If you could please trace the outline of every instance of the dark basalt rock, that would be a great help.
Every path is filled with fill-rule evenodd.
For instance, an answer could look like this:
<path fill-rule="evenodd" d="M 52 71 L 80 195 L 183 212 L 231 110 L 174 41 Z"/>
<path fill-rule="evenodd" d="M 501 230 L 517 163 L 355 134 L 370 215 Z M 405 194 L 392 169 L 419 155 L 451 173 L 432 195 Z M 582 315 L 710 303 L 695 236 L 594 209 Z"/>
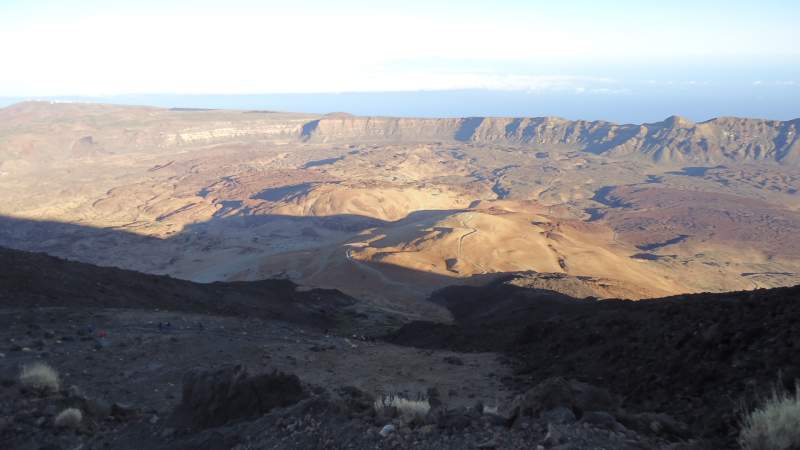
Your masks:
<path fill-rule="evenodd" d="M 555 292 L 526 289 L 507 284 L 502 279 L 482 287 L 452 286 L 436 292 L 431 299 L 451 309 L 456 323 L 411 322 L 385 338 L 395 344 L 459 351 L 503 351 L 515 365 L 517 378 L 513 382 L 516 389 L 535 389 L 538 384 L 552 382 L 553 378 L 577 380 L 607 391 L 620 400 L 619 407 L 631 414 L 663 413 L 662 419 L 621 419 L 614 405 L 605 405 L 600 391 L 592 388 L 582 393 L 581 403 L 596 403 L 593 407 L 575 408 L 575 399 L 568 394 L 565 386 L 553 385 L 551 391 L 537 394 L 539 403 L 532 401 L 517 405 L 535 417 L 550 407 L 569 406 L 579 420 L 585 411 L 608 411 L 628 428 L 670 439 L 680 439 L 691 436 L 709 439 L 718 447 L 732 447 L 739 428 L 738 412 L 744 404 L 749 410 L 777 384 L 792 393 L 800 376 L 798 353 L 800 346 L 800 286 L 737 292 L 696 294 L 640 301 L 575 299 Z"/>
<path fill-rule="evenodd" d="M 251 376 L 243 365 L 235 365 L 212 371 L 191 371 L 184 375 L 182 402 L 176 410 L 176 419 L 194 428 L 208 428 L 220 426 L 236 420 L 260 416 L 275 408 L 291 406 L 307 396 L 297 376 L 275 372 Z"/>
<path fill-rule="evenodd" d="M 512 403 L 510 415 L 513 420 L 523 416 L 540 417 L 543 413 L 564 407 L 578 417 L 589 411 L 616 411 L 619 407 L 619 401 L 612 397 L 607 390 L 574 380 L 567 380 L 557 377 L 545 380 L 517 397 Z"/>
<path fill-rule="evenodd" d="M 373 405 L 375 401 L 374 397 L 363 391 L 353 386 L 345 386 L 340 388 L 336 391 L 342 399 L 346 410 L 355 415 L 366 415 L 371 413 L 375 410 Z"/>

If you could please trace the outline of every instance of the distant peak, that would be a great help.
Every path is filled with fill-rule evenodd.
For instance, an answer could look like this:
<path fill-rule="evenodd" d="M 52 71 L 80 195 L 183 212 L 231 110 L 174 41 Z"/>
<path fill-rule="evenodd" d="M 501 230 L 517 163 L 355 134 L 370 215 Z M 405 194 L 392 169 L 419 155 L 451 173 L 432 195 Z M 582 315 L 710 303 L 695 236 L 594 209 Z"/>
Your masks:
<path fill-rule="evenodd" d="M 695 126 L 694 122 L 684 117 L 673 115 L 663 121 L 662 123 L 667 126 L 675 128 L 686 128 Z"/>
<path fill-rule="evenodd" d="M 345 112 L 331 112 L 324 115 L 325 118 L 351 118 L 355 117 L 353 114 Z"/>

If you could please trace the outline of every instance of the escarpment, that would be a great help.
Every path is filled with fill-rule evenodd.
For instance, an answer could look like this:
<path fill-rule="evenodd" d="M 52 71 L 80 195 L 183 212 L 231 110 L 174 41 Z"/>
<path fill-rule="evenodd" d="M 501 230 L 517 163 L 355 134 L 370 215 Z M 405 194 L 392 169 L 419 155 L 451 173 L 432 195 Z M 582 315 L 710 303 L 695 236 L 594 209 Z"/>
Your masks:
<path fill-rule="evenodd" d="M 641 157 L 655 162 L 676 163 L 713 163 L 763 161 L 794 165 L 800 163 L 800 140 L 798 136 L 800 120 L 784 121 L 738 118 L 718 118 L 696 124 L 684 118 L 674 116 L 660 122 L 643 124 L 618 124 L 602 121 L 573 121 L 552 117 L 528 118 L 493 118 L 427 119 L 373 117 L 325 117 L 306 123 L 301 133 L 301 139 L 310 143 L 362 142 L 412 142 L 449 141 L 531 147 L 538 149 L 581 151 L 615 157 Z"/>

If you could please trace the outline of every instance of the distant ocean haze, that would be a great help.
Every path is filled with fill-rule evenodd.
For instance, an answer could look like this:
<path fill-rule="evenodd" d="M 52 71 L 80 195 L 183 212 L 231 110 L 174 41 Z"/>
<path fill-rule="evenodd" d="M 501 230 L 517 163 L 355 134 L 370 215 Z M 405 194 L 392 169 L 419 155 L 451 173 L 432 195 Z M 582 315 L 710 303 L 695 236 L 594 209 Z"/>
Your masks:
<path fill-rule="evenodd" d="M 96 97 L 82 96 L 18 96 L 0 97 L 0 107 L 26 100 L 45 100 L 147 105 L 171 108 L 210 108 L 318 113 L 343 112 L 367 116 L 432 117 L 461 117 L 484 116 L 520 117 L 557 116 L 569 119 L 604 120 L 621 123 L 640 123 L 660 121 L 671 115 L 679 115 L 697 121 L 723 116 L 753 117 L 780 120 L 800 118 L 800 86 L 788 81 L 783 83 L 742 84 L 739 88 L 707 86 L 687 83 L 672 85 L 641 85 L 635 89 L 571 89 L 539 91 L 503 90 L 444 90 L 434 91 L 268 94 L 239 94 L 231 95 L 215 94 L 191 95 L 169 94 L 143 94 Z"/>

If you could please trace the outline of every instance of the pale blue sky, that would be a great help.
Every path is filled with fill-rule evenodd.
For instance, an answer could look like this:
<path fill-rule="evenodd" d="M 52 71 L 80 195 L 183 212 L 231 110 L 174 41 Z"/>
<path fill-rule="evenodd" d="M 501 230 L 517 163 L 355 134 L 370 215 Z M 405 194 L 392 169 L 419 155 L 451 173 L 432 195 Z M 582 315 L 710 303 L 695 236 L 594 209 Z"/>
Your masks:
<path fill-rule="evenodd" d="M 725 93 L 743 104 L 754 99 L 775 103 L 775 116 L 795 115 L 800 93 L 800 30 L 800 2 L 795 0 L 729 1 L 470 1 L 272 1 L 238 0 L 217 1 L 123 0 L 0 0 L 0 96 L 103 96 L 152 93 L 189 94 L 307 93 L 482 89 L 568 97 L 685 96 L 687 101 L 712 94 L 722 99 Z"/>

